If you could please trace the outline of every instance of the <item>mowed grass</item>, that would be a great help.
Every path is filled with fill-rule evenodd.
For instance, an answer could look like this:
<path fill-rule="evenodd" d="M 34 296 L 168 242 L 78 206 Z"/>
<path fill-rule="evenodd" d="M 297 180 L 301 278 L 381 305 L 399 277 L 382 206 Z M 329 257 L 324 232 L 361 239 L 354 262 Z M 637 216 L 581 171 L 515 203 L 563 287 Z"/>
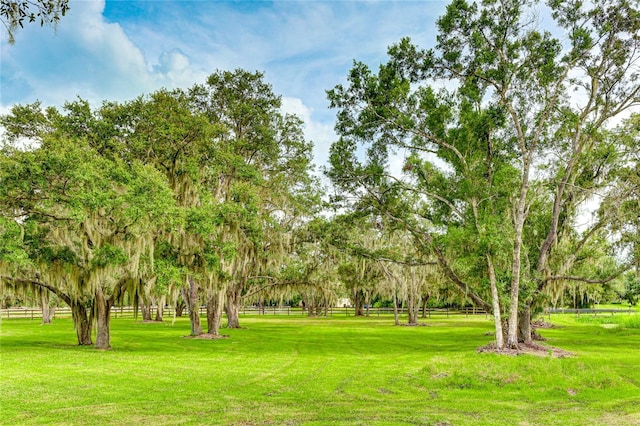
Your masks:
<path fill-rule="evenodd" d="M 242 329 L 222 331 L 231 338 L 213 341 L 182 338 L 189 333 L 188 319 L 179 319 L 174 323 L 144 323 L 128 319 L 112 319 L 112 351 L 102 351 L 76 346 L 71 320 L 56 319 L 54 324 L 45 326 L 31 320 L 2 320 L 0 351 L 0 423 L 8 425 L 51 424 L 88 425 L 184 425 L 207 424 L 275 425 L 640 425 L 640 330 L 626 327 L 606 328 L 601 324 L 580 322 L 572 315 L 551 316 L 550 321 L 561 327 L 541 331 L 549 344 L 575 353 L 570 359 L 523 355 L 514 357 L 475 352 L 491 340 L 492 323 L 484 317 L 426 319 L 427 327 L 394 327 L 392 318 L 298 318 L 282 316 L 241 317 Z"/>

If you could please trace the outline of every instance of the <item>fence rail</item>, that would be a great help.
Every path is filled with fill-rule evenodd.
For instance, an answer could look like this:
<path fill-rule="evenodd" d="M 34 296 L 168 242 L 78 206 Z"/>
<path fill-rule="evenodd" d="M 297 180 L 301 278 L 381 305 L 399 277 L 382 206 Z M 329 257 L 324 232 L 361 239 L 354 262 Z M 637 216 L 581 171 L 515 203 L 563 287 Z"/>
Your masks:
<path fill-rule="evenodd" d="M 608 314 L 613 315 L 617 313 L 626 313 L 631 314 L 636 312 L 635 310 L 630 308 L 626 309 L 619 308 L 613 309 L 606 309 L 584 308 L 577 309 L 575 308 L 558 308 L 556 309 L 550 308 L 545 309 L 545 314 L 566 314 L 585 315 L 589 315 Z"/>
<path fill-rule="evenodd" d="M 308 316 L 307 312 L 303 307 L 280 306 L 245 306 L 240 311 L 241 315 L 273 316 L 277 315 L 294 316 Z M 466 308 L 428 308 L 424 313 L 427 318 L 434 316 L 445 317 L 455 316 L 488 315 L 485 311 L 478 308 L 470 307 Z M 0 319 L 42 319 L 42 310 L 37 307 L 13 307 L 5 309 L 0 309 Z M 143 318 L 140 310 L 136 311 L 133 306 L 113 307 L 111 313 L 112 318 Z M 317 311 L 317 316 L 355 316 L 355 309 L 351 307 L 329 307 Z M 378 317 L 382 315 L 393 315 L 393 308 L 369 308 L 363 312 L 370 317 Z M 54 318 L 71 318 L 71 310 L 67 307 L 57 307 L 54 314 Z M 164 318 L 171 318 L 174 314 L 174 307 L 165 307 L 163 314 Z M 398 308 L 398 313 L 402 315 L 408 314 L 406 308 Z M 200 309 L 200 316 L 206 316 L 206 309 L 203 305 Z M 188 315 L 186 308 L 182 315 Z M 155 306 L 152 311 L 155 317 Z M 419 316 L 424 315 L 421 309 Z"/>
<path fill-rule="evenodd" d="M 291 316 L 307 316 L 307 312 L 302 307 L 280 306 L 246 306 L 241 309 L 241 315 L 259 315 L 270 316 L 280 315 Z M 424 314 L 425 318 L 438 317 L 446 317 L 483 315 L 487 317 L 488 313 L 481 309 L 472 307 L 464 308 L 428 308 Z M 544 310 L 544 315 L 555 314 L 598 315 L 631 314 L 636 312 L 632 309 L 549 309 Z M 0 319 L 42 319 L 42 312 L 40 308 L 34 307 L 13 307 L 6 309 L 0 309 Z M 317 316 L 355 316 L 355 311 L 353 307 L 330 307 L 317 312 Z M 131 306 L 112 308 L 111 314 L 112 318 L 142 318 L 142 314 Z M 382 315 L 393 315 L 393 308 L 368 308 L 368 317 L 378 317 Z M 57 307 L 53 318 L 71 318 L 71 310 L 67 307 Z M 170 318 L 174 316 L 174 307 L 164 307 L 164 318 Z M 406 308 L 399 308 L 398 313 L 402 315 L 408 314 Z M 203 305 L 200 309 L 200 316 L 206 316 L 206 309 Z M 155 316 L 155 306 L 151 309 Z M 419 316 L 423 316 L 423 312 L 419 311 Z M 182 315 L 187 315 L 186 309 Z"/>

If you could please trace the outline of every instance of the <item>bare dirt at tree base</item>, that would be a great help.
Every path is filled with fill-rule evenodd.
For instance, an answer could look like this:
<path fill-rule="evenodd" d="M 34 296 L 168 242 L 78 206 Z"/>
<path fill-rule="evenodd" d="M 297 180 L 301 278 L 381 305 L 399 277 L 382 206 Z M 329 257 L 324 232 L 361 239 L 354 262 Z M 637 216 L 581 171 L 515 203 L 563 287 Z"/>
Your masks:
<path fill-rule="evenodd" d="M 477 349 L 477 352 L 482 353 L 495 353 L 497 354 L 514 356 L 521 355 L 531 355 L 543 357 L 562 358 L 572 357 L 575 354 L 561 349 L 535 343 L 528 343 L 530 344 L 520 343 L 518 349 L 507 349 L 497 350 L 494 342 L 493 342 Z"/>
<path fill-rule="evenodd" d="M 207 340 L 211 340 L 224 339 L 229 338 L 229 335 L 217 335 L 208 333 L 204 333 L 199 335 L 193 336 L 184 336 L 184 338 L 198 339 Z"/>

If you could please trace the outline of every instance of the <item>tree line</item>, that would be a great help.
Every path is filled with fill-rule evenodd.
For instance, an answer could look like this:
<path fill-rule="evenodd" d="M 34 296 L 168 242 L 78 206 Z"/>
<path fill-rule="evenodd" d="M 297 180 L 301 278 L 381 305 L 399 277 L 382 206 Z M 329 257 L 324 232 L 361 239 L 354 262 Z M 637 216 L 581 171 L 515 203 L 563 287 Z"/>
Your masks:
<path fill-rule="evenodd" d="M 4 291 L 31 292 L 44 300 L 51 293 L 71 306 L 79 344 L 92 344 L 92 325 L 96 323 L 96 348 L 109 348 L 109 311 L 125 299 L 144 309 L 181 301 L 189 311 L 192 335 L 203 334 L 197 307 L 206 304 L 208 333 L 218 334 L 224 309 L 229 327 L 238 327 L 242 303 L 300 297 L 311 315 L 346 293 L 360 314 L 375 296 L 408 306 L 410 323 L 416 324 L 420 306 L 430 299 L 455 298 L 493 313 L 496 349 L 514 348 L 533 339 L 531 319 L 546 306 L 558 304 L 566 295 L 595 293 L 616 280 L 625 280 L 631 295 L 639 285 L 640 233 L 640 116 L 632 114 L 640 104 L 640 15 L 637 2 L 614 0 L 593 3 L 549 1 L 546 5 L 516 0 L 472 2 L 454 0 L 439 21 L 436 47 L 424 50 L 405 38 L 388 49 L 388 61 L 375 69 L 355 61 L 346 82 L 326 92 L 336 116 L 337 140 L 331 146 L 329 163 L 323 171 L 332 183 L 331 197 L 327 198 L 312 170 L 311 143 L 304 138 L 301 119 L 280 112 L 280 100 L 260 72 L 217 71 L 204 83 L 187 89 L 161 90 L 125 103 L 105 102 L 95 110 L 81 98 L 57 108 L 16 104 L 0 121 L 4 130 L 0 164 L 0 276 Z M 539 13 L 555 24 L 553 32 L 540 29 Z"/>

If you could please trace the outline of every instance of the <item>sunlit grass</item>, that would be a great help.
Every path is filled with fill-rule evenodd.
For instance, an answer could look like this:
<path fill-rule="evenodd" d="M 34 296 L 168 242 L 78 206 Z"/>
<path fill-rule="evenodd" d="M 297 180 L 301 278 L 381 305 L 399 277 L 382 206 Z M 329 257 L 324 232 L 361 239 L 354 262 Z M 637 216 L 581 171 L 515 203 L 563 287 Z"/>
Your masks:
<path fill-rule="evenodd" d="M 190 329 L 187 319 L 178 319 L 175 325 L 137 322 L 130 319 L 115 319 L 112 324 L 112 351 L 103 352 L 75 346 L 71 320 L 56 320 L 52 326 L 42 326 L 35 320 L 3 320 L 0 347 L 1 423 L 9 425 L 28 424 L 118 425 L 157 424 L 342 424 L 365 425 L 425 424 L 442 425 L 640 424 L 640 332 L 633 328 L 607 328 L 563 314 L 549 319 L 560 327 L 541 331 L 550 344 L 575 353 L 574 357 L 561 359 L 526 355 L 513 357 L 477 353 L 475 349 L 490 341 L 491 323 L 485 316 L 428 320 L 430 327 L 394 327 L 392 318 L 332 318 L 242 317 L 243 330 L 222 330 L 231 338 L 213 341 L 185 339 Z"/>
<path fill-rule="evenodd" d="M 576 322 L 587 324 L 599 324 L 607 328 L 614 328 L 618 327 L 623 328 L 629 328 L 640 329 L 640 315 L 636 314 L 629 315 L 627 314 L 618 314 L 614 315 L 582 315 L 576 318 Z"/>

